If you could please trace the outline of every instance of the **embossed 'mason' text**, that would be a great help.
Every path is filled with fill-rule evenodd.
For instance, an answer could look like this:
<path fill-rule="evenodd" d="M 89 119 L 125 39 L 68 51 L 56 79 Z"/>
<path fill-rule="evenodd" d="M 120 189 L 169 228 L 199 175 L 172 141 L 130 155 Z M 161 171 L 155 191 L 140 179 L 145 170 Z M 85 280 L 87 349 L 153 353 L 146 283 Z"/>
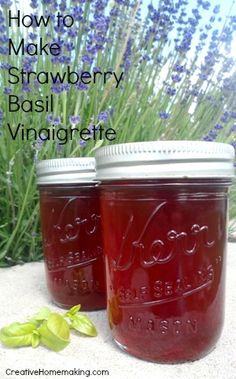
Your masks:
<path fill-rule="evenodd" d="M 195 319 L 182 318 L 160 319 L 153 318 L 137 317 L 130 315 L 128 322 L 128 329 L 134 333 L 140 333 L 140 331 L 144 331 L 148 334 L 157 334 L 165 336 L 166 335 L 184 335 L 193 334 L 197 333 L 197 320 Z"/>

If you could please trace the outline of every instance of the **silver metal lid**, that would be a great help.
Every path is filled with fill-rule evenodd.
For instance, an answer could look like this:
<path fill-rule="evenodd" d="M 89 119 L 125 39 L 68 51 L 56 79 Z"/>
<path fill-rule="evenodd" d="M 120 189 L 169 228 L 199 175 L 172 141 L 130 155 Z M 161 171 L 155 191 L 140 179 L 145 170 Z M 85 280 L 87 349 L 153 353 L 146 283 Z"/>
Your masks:
<path fill-rule="evenodd" d="M 95 157 L 96 161 L 97 179 L 102 180 L 138 179 L 147 178 L 213 178 L 234 178 L 234 160 L 235 154 L 234 149 L 230 144 L 200 141 L 153 141 L 151 142 L 139 142 L 105 146 L 97 150 Z"/>
<path fill-rule="evenodd" d="M 37 184 L 40 185 L 56 184 L 79 183 L 85 183 L 93 181 L 95 178 L 95 158 L 88 157 L 86 158 L 72 158 L 52 159 L 39 161 L 36 166 L 37 178 Z"/>

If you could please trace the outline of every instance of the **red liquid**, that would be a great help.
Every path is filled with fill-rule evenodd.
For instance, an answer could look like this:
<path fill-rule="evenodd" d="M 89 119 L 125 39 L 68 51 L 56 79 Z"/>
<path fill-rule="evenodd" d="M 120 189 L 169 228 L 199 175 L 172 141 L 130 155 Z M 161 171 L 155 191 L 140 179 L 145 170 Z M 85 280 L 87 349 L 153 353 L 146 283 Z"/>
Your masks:
<path fill-rule="evenodd" d="M 147 360 L 170 363 L 194 360 L 203 356 L 214 347 L 222 330 L 224 315 L 225 262 L 227 206 L 227 185 L 220 185 L 220 181 L 198 181 L 198 185 L 186 181 L 170 182 L 163 180 L 150 180 L 144 184 L 140 181 L 131 181 L 123 183 L 110 182 L 102 186 L 101 197 L 101 208 L 104 238 L 104 247 L 107 275 L 108 305 L 108 316 L 114 339 L 122 348 L 134 355 Z"/>
<path fill-rule="evenodd" d="M 100 215 L 98 193 L 98 189 L 93 185 L 76 185 L 72 186 L 59 185 L 55 186 L 40 186 L 41 221 L 42 227 L 44 254 L 48 288 L 54 301 L 61 306 L 67 308 L 77 304 L 81 304 L 83 310 L 92 310 L 101 309 L 106 307 L 106 298 L 104 261 L 101 238 Z"/>

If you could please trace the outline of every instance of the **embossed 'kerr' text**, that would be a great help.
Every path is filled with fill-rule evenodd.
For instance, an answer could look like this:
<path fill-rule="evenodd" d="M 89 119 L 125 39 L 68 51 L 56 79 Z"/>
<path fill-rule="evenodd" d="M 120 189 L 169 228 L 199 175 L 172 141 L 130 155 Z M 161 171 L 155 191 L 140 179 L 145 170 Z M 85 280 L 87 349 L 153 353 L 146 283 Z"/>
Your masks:
<path fill-rule="evenodd" d="M 190 257 L 196 254 L 201 247 L 211 248 L 215 243 L 215 241 L 209 238 L 209 229 L 207 225 L 200 225 L 196 223 L 190 225 L 189 230 L 175 230 L 170 228 L 167 232 L 164 237 L 160 238 L 157 233 L 159 233 L 157 220 L 156 218 L 159 212 L 167 203 L 163 202 L 156 207 L 147 220 L 144 221 L 144 225 L 141 232 L 136 240 L 129 242 L 130 233 L 135 227 L 135 217 L 131 214 L 128 220 L 127 226 L 123 235 L 119 253 L 113 263 L 114 270 L 124 271 L 130 268 L 136 259 L 139 260 L 141 267 L 146 268 L 168 263 L 178 254 L 183 254 Z M 154 227 L 156 228 L 156 239 L 146 242 L 149 238 L 146 238 Z"/>

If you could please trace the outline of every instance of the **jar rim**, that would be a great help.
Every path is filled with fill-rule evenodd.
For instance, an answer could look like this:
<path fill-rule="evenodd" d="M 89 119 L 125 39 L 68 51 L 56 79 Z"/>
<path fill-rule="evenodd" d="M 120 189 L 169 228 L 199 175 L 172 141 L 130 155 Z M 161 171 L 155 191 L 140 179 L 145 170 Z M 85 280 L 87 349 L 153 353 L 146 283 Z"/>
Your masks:
<path fill-rule="evenodd" d="M 50 159 L 38 161 L 36 165 L 37 181 L 38 185 L 58 184 L 77 183 L 88 183 L 94 181 L 96 175 L 95 170 L 95 158 L 91 157 L 77 157 L 75 158 L 62 158 Z"/>
<path fill-rule="evenodd" d="M 96 161 L 97 179 L 102 181 L 113 180 L 153 178 L 234 178 L 234 162 L 235 154 L 233 146 L 225 143 L 198 141 L 186 141 L 160 141 L 138 142 L 110 145 L 98 149 L 95 155 Z"/>

